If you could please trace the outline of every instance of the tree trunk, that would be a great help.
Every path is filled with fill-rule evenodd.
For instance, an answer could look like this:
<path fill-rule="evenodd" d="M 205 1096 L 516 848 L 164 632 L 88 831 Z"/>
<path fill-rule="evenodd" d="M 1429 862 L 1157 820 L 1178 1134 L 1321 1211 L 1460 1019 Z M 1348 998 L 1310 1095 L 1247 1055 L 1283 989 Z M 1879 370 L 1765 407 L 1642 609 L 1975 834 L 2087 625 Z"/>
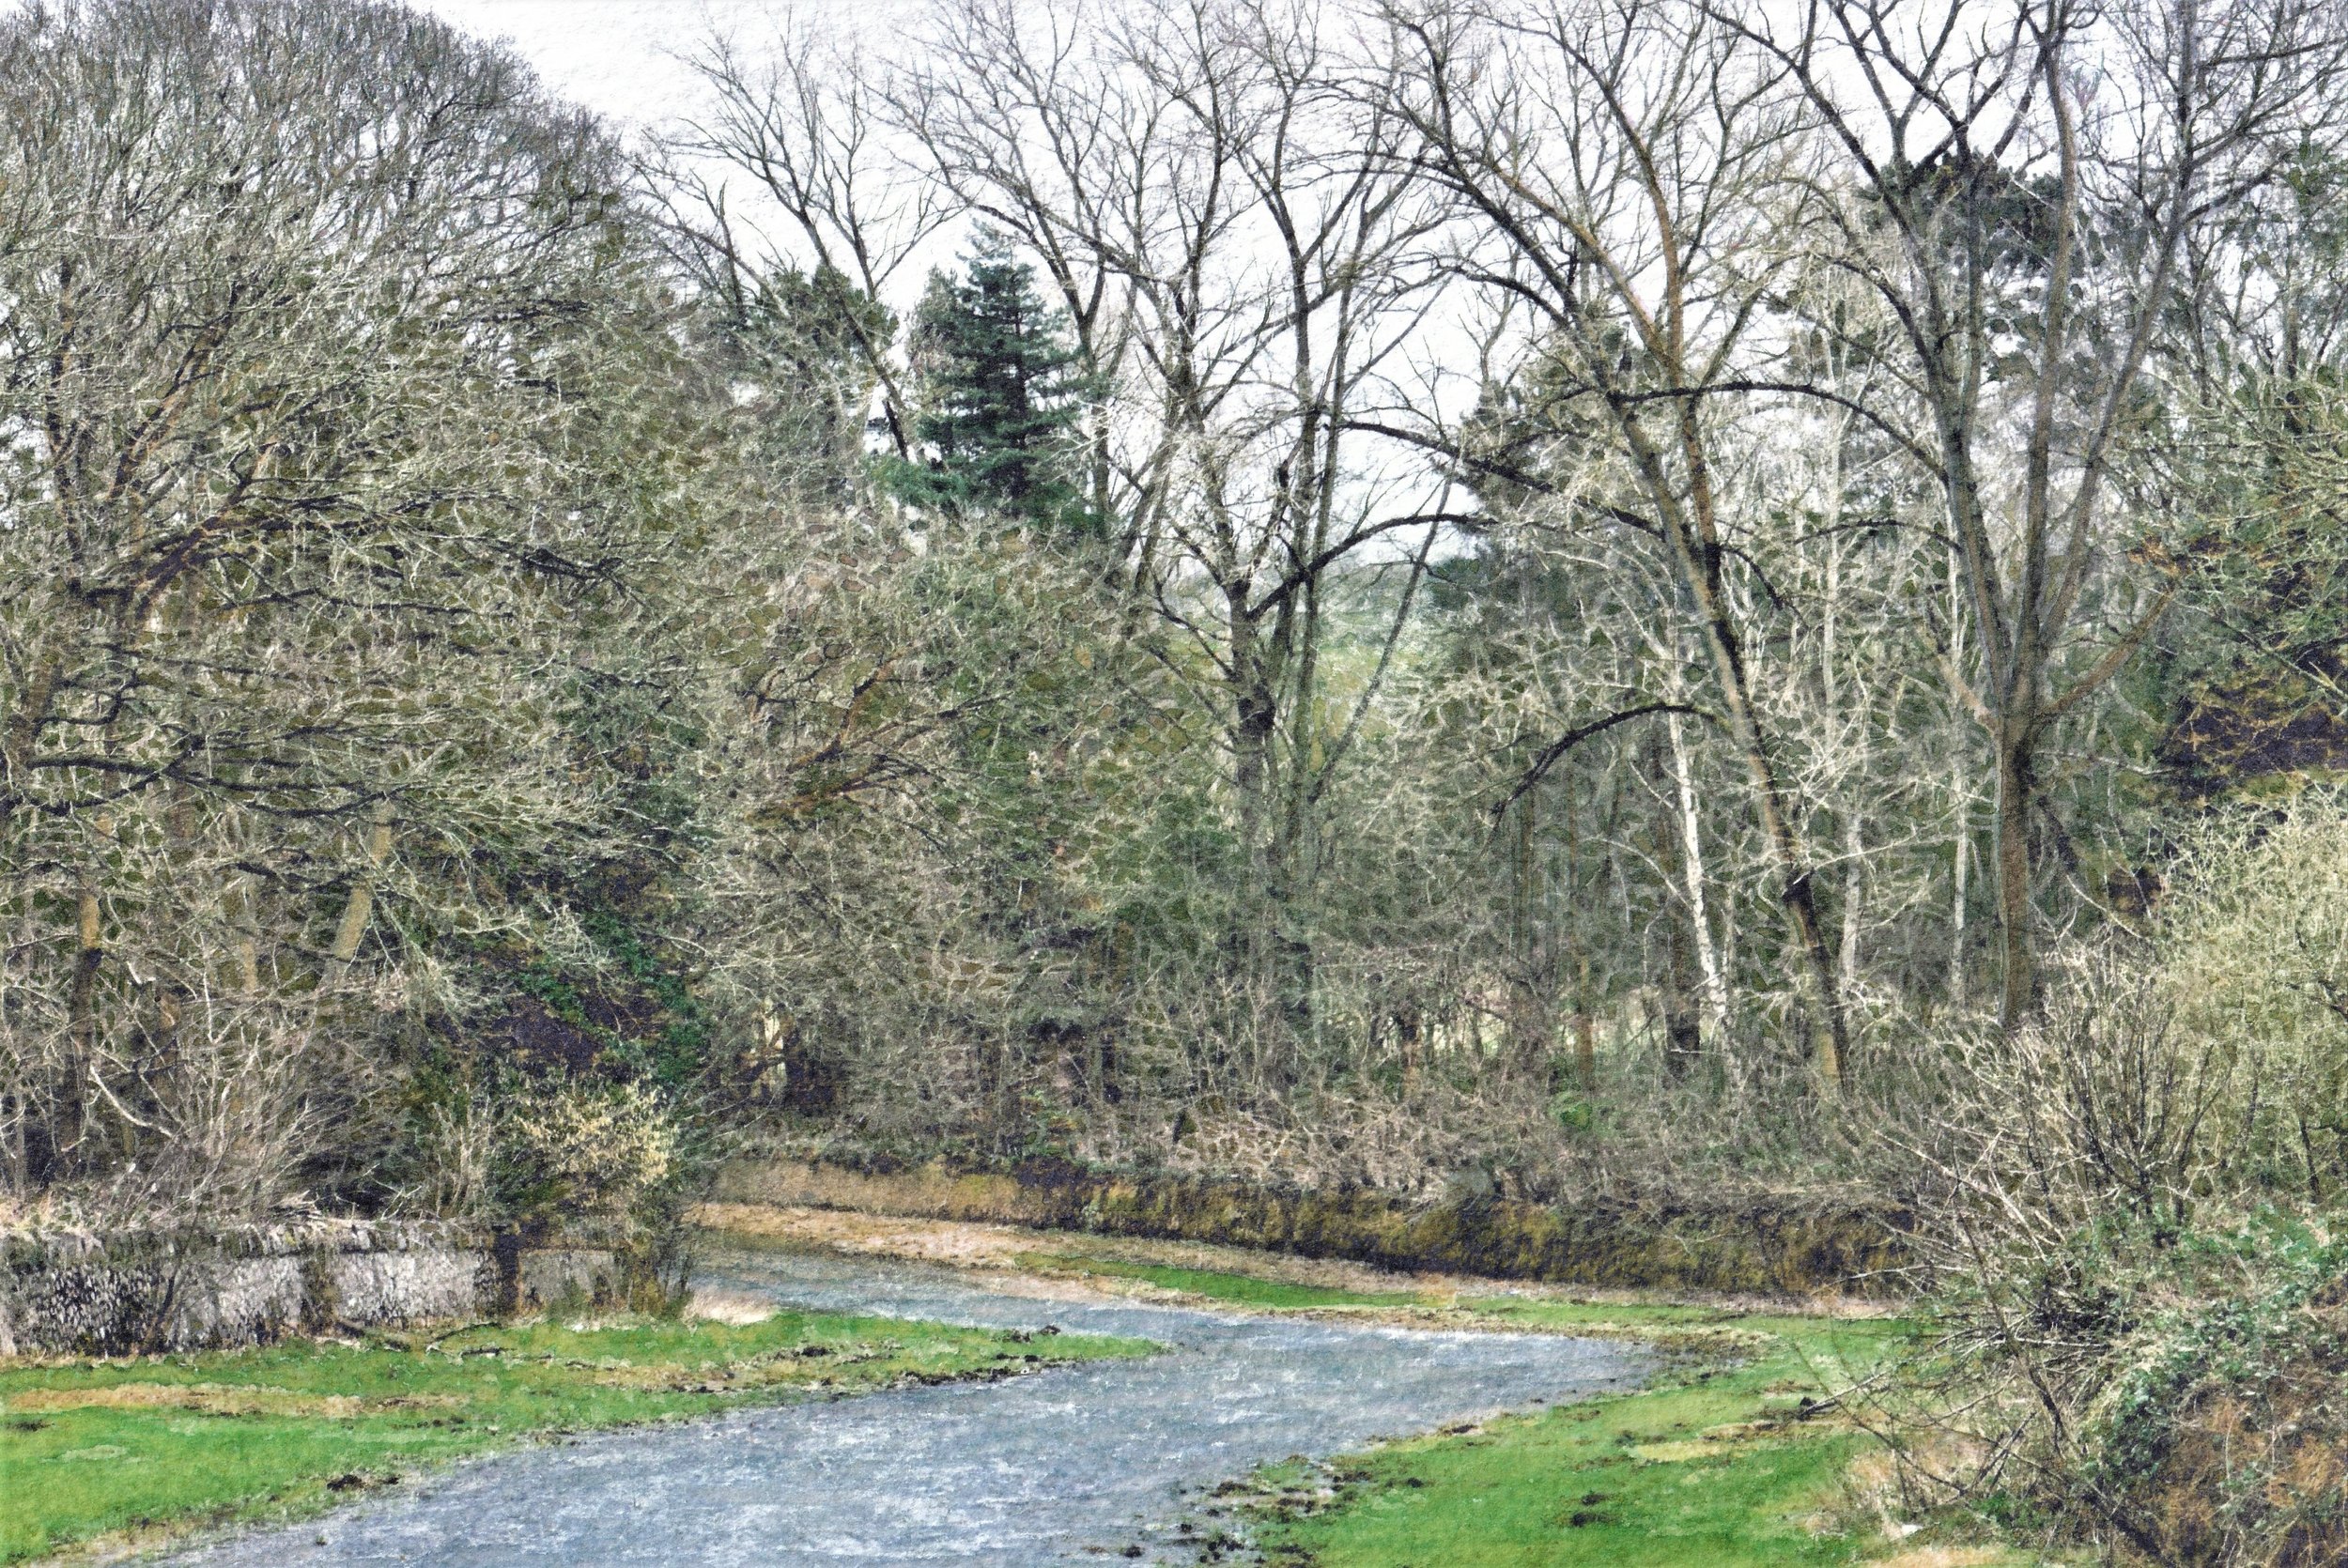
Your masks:
<path fill-rule="evenodd" d="M 1859 969 L 1862 877 L 1865 862 L 1861 829 L 1856 811 L 1845 817 L 1845 853 L 1847 864 L 1843 894 L 1841 948 L 1838 967 L 1846 984 Z"/>
<path fill-rule="evenodd" d="M 378 801 L 370 815 L 370 829 L 366 842 L 367 869 L 355 878 L 330 950 L 325 984 L 330 988 L 340 983 L 356 956 L 369 920 L 375 897 L 374 873 L 386 864 L 392 848 L 392 802 L 386 797 Z"/>
<path fill-rule="evenodd" d="M 2011 1032 L 2035 1014 L 2039 999 L 2033 925 L 2034 914 L 2029 850 L 2029 812 L 2032 797 L 2033 743 L 2008 722 L 1997 738 L 1996 894 L 1998 902 L 2001 956 L 2000 1026 Z"/>
<path fill-rule="evenodd" d="M 54 1152 L 60 1159 L 79 1146 L 89 1129 L 90 1081 L 95 1072 L 98 1051 L 97 987 L 104 958 L 100 902 L 94 887 L 85 884 L 77 899 L 76 958 L 69 996 L 69 1053 L 61 1099 L 59 1124 L 54 1135 Z"/>
<path fill-rule="evenodd" d="M 1525 1082 L 1545 1082 L 1553 1030 L 1552 1005 L 1557 989 L 1554 958 L 1555 945 L 1549 929 L 1546 892 L 1537 852 L 1539 787 L 1537 783 L 1518 803 L 1516 841 L 1511 884 L 1511 956 L 1509 1023 L 1511 1071 Z"/>
<path fill-rule="evenodd" d="M 1678 826 L 1683 844 L 1681 866 L 1687 903 L 1687 922 L 1694 951 L 1704 1019 L 1716 1047 L 1725 1049 L 1729 1029 L 1729 1003 L 1726 981 L 1709 923 L 1706 866 L 1702 851 L 1701 821 L 1681 715 L 1675 713 L 1665 715 Z"/>
<path fill-rule="evenodd" d="M 1570 943 L 1575 966 L 1574 1027 L 1577 1077 L 1583 1094 L 1594 1094 L 1598 1085 L 1589 950 L 1586 938 L 1576 930 Z M 1565 880 L 1568 903 L 1564 918 L 1570 921 L 1577 906 L 1573 898 L 1575 869 L 1579 861 L 1580 841 L 1573 795 L 1568 788 L 1564 823 L 1565 842 Z"/>
<path fill-rule="evenodd" d="M 1225 585 L 1229 646 L 1233 761 L 1232 783 L 1244 863 L 1238 895 L 1239 927 L 1232 934 L 1241 1006 L 1233 1025 L 1246 1061 L 1260 1078 L 1272 1068 L 1271 1049 L 1281 1014 L 1279 901 L 1272 836 L 1276 813 L 1274 775 L 1278 706 L 1266 650 L 1249 608 L 1252 585 L 1243 578 Z"/>
<path fill-rule="evenodd" d="M 1586 1094 L 1594 1094 L 1597 1089 L 1597 1068 L 1595 1056 L 1595 1020 L 1587 1008 L 1585 993 L 1583 1007 L 1574 1019 L 1577 1073 L 1581 1088 Z M 1586 993 L 1586 957 L 1583 961 L 1583 989 Z"/>
<path fill-rule="evenodd" d="M 1678 817 L 1666 788 L 1659 794 L 1652 828 L 1656 857 L 1662 883 L 1660 904 L 1664 938 L 1664 974 L 1662 996 L 1666 1068 L 1675 1080 L 1688 1077 L 1701 1059 L 1704 1047 L 1699 972 L 1685 897 L 1684 840 Z M 1668 776 L 1668 765 L 1661 746 L 1651 748 L 1650 766 L 1659 779 Z"/>

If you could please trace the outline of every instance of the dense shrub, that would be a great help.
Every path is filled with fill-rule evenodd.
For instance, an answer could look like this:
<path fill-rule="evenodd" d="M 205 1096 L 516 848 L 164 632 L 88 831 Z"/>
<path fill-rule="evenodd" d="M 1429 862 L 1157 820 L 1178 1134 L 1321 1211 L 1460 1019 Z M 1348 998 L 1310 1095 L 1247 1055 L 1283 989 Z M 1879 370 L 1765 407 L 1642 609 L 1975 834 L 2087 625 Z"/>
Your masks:
<path fill-rule="evenodd" d="M 2140 931 L 2068 954 L 2038 1025 L 1962 1044 L 1944 1131 L 1924 1151 L 1953 1360 L 1935 1418 L 1961 1436 L 1970 1487 L 2154 1562 L 2218 1565 L 2328 1564 L 2348 1555 L 2348 1247 L 2338 1220 L 2348 1100 L 2348 814 L 2336 793 L 2314 791 L 2281 807 L 2213 819 L 2191 833 L 2172 865 L 2173 889 Z"/>
<path fill-rule="evenodd" d="M 2125 1522 L 2132 1545 L 2169 1561 L 2198 1564 L 2316 1565 L 2348 1560 L 2348 1243 L 2270 1216 L 2228 1234 L 2180 1238 L 2135 1285 L 2145 1299 L 2170 1297 L 2175 1302 L 2121 1342 L 2116 1361 L 2124 1369 L 2089 1410 L 2071 1479 L 2109 1516 Z"/>
<path fill-rule="evenodd" d="M 2152 930 L 2152 973 L 2181 1037 L 2195 1045 L 2208 1099 L 2203 1177 L 2221 1186 L 2298 1189 L 2318 1200 L 2348 1176 L 2348 799 L 2328 789 L 2309 792 L 2278 809 L 2231 812 L 2213 818 L 2187 837 L 2170 872 L 2174 890 L 2162 903 Z"/>

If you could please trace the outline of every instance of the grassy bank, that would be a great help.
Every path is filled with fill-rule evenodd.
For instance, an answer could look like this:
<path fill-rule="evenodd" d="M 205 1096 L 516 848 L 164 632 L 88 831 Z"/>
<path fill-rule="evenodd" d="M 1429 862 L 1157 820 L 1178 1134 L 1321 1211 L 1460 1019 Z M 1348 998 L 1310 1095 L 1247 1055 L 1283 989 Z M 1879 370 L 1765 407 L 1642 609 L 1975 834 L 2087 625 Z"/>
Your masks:
<path fill-rule="evenodd" d="M 762 1401 L 871 1389 L 898 1382 L 1000 1376 L 1047 1363 L 1143 1354 L 1144 1343 L 1083 1335 L 1041 1336 L 878 1318 L 782 1313 L 746 1324 L 626 1318 L 572 1328 L 551 1323 L 475 1327 L 440 1337 L 379 1335 L 362 1343 L 296 1342 L 253 1351 L 89 1360 L 0 1362 L 0 1562 L 18 1562 L 98 1538 L 136 1538 L 207 1524 L 302 1515 L 434 1464 L 538 1436 L 690 1417 Z"/>
<path fill-rule="evenodd" d="M 1064 1251 L 1029 1253 L 1024 1260 L 1040 1271 L 1142 1284 L 1234 1306 L 1642 1338 L 1665 1348 L 1665 1369 L 1644 1390 L 1396 1443 L 1326 1465 L 1270 1468 L 1232 1499 L 1274 1568 L 1795 1568 L 1804 1565 L 1901 1563 L 1915 1568 L 2016 1567 L 2042 1560 L 1981 1542 L 1946 1520 L 1919 1527 L 1887 1514 L 1878 1484 L 1887 1474 L 1881 1444 L 1832 1412 L 1831 1395 L 1899 1357 L 1919 1330 L 1906 1320 L 1779 1314 L 1685 1304 L 1576 1300 L 1549 1296 L 1332 1288 Z"/>

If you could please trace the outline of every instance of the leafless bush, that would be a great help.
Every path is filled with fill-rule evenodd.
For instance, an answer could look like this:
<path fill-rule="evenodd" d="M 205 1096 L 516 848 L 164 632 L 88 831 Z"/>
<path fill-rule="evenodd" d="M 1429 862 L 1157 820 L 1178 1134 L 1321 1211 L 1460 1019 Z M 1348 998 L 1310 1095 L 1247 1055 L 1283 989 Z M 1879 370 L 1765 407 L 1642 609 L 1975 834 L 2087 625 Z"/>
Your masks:
<path fill-rule="evenodd" d="M 1970 1037 L 1955 1045 L 1934 1118 L 1906 1136 L 1927 1202 L 1922 1239 L 1937 1275 L 1948 1335 L 1886 1428 L 1939 1436 L 1913 1446 L 1911 1478 L 1947 1498 L 2002 1488 L 2035 1495 L 2060 1521 L 2160 1562 L 2311 1564 L 2335 1548 L 2343 1477 L 2324 1456 L 2341 1433 L 2335 1347 L 2348 1261 L 2325 1230 L 2271 1207 L 2336 1188 L 2334 1034 L 2329 988 L 2341 948 L 2341 803 L 2320 792 L 2278 809 L 2221 816 L 2197 828 L 2174 864 L 2177 881 L 2144 930 L 2074 948 L 2060 960 L 2045 1019 L 2024 1030 Z"/>

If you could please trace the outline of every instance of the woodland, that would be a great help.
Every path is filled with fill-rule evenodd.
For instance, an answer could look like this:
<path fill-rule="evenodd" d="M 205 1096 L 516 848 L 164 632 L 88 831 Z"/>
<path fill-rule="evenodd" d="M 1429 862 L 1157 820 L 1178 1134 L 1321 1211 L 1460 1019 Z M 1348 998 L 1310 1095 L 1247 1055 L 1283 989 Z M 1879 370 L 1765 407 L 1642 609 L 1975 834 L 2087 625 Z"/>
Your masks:
<path fill-rule="evenodd" d="M 1912 1205 L 1935 1355 L 1877 1402 L 1922 1488 L 2153 1562 L 2322 1562 L 2348 1537 L 2348 12 L 2335 0 L 939 0 L 885 50 L 806 14 L 776 35 L 688 41 L 700 94 L 653 131 L 623 131 L 551 96 L 515 55 L 384 0 L 56 0 L 0 15 L 0 1213 L 22 1227 L 209 1224 L 313 1209 L 533 1228 L 595 1223 L 662 1255 L 712 1163 L 745 1146 L 1081 1164 L 1421 1195 L 1472 1189 L 1546 1204 L 1785 1192 Z"/>

